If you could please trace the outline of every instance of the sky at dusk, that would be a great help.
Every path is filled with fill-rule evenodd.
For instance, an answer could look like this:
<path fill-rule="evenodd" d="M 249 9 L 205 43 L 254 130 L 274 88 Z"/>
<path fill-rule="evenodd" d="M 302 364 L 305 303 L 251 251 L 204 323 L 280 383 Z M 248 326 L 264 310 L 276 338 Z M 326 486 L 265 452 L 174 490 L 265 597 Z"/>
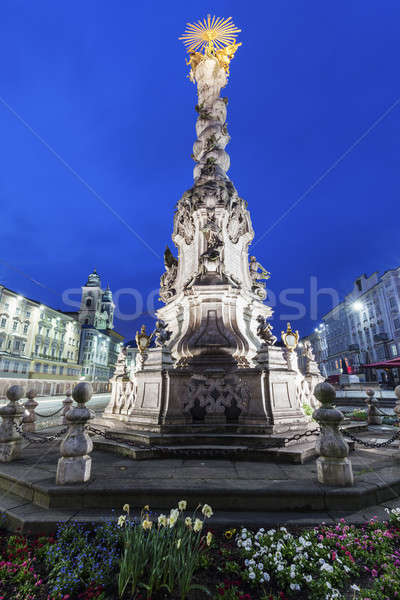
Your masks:
<path fill-rule="evenodd" d="M 289 317 L 302 334 L 308 334 L 333 303 L 327 294 L 311 301 L 310 288 L 333 288 L 342 299 L 361 273 L 383 272 L 400 264 L 399 229 L 400 203 L 400 111 L 399 44 L 400 2 L 393 0 L 286 1 L 150 1 L 144 2 L 91 0 L 66 2 L 3 0 L 0 6 L 0 204 L 1 208 L 0 283 L 20 293 L 63 310 L 75 310 L 64 302 L 67 296 L 79 301 L 79 289 L 94 266 L 116 295 L 120 312 L 135 319 L 117 318 L 116 329 L 130 339 L 140 324 L 153 322 L 146 312 L 159 305 L 157 294 L 166 244 L 170 244 L 175 203 L 192 184 L 192 145 L 195 139 L 195 86 L 188 80 L 184 46 L 178 39 L 187 23 L 208 15 L 231 16 L 242 32 L 238 38 L 243 43 L 232 62 L 230 82 L 223 92 L 229 98 L 228 117 L 230 167 L 229 175 L 251 212 L 255 236 L 250 252 L 273 274 L 269 281 L 277 331 Z M 278 298 L 303 303 L 305 316 L 296 320 L 297 309 L 282 305 Z"/>

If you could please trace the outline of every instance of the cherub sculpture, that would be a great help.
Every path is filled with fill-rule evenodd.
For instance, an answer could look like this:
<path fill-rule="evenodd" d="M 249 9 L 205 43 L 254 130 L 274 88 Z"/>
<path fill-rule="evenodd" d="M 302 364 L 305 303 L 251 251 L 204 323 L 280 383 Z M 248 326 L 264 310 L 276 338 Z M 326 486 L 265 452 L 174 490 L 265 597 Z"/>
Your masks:
<path fill-rule="evenodd" d="M 173 286 L 177 275 L 178 263 L 177 259 L 173 255 L 171 251 L 167 245 L 164 255 L 164 259 L 165 271 L 161 277 L 160 282 L 160 296 L 161 300 L 166 301 L 173 296 L 175 292 Z"/>
<path fill-rule="evenodd" d="M 257 335 L 262 339 L 264 343 L 270 346 L 274 345 L 277 341 L 277 337 L 272 333 L 272 327 L 262 315 L 258 315 L 257 320 L 259 324 L 257 328 Z"/>
<path fill-rule="evenodd" d="M 163 347 L 170 338 L 173 333 L 167 329 L 167 325 L 164 320 L 159 319 L 156 323 L 156 327 L 154 332 L 155 338 L 155 345 L 159 347 Z"/>
<path fill-rule="evenodd" d="M 220 64 L 224 69 L 228 77 L 229 75 L 229 68 L 230 62 L 234 56 L 235 53 L 241 44 L 242 43 L 232 43 L 219 50 L 216 50 L 215 54 Z"/>

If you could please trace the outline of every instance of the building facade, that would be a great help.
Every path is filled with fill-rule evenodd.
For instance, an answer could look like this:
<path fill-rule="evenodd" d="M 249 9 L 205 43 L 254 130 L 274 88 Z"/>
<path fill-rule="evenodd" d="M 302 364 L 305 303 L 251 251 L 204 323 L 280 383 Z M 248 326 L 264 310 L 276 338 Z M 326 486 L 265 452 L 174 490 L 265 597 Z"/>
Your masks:
<path fill-rule="evenodd" d="M 38 395 L 52 395 L 63 394 L 81 380 L 91 381 L 95 392 L 103 392 L 109 390 L 109 380 L 112 375 L 124 337 L 113 330 L 114 305 L 110 288 L 102 290 L 99 276 L 95 269 L 82 289 L 82 299 L 79 313 L 63 312 L 20 295 L 0 284 L 0 398 L 5 396 L 8 386 L 19 383 L 26 388 L 35 390 Z"/>
<path fill-rule="evenodd" d="M 376 272 L 368 277 L 364 274 L 356 279 L 352 290 L 343 301 L 322 317 L 322 323 L 309 338 L 313 345 L 322 372 L 327 376 L 340 374 L 343 369 L 353 373 L 363 372 L 361 365 L 393 359 L 400 356 L 400 267 L 386 271 L 381 276 Z M 367 378 L 377 379 L 385 383 L 388 376 L 381 370 L 373 371 L 365 370 Z M 396 370 L 389 374 L 389 379 L 398 380 L 399 374 Z M 320 354 L 318 348 L 322 348 Z"/>

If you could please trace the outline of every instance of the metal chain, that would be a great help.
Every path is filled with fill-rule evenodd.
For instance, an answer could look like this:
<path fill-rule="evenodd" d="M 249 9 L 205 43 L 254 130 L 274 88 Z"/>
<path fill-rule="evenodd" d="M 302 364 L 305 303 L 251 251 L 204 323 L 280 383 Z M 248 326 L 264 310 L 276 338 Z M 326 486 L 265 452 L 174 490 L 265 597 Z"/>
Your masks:
<path fill-rule="evenodd" d="M 86 429 L 91 432 L 102 437 L 107 440 L 125 444 L 131 447 L 146 449 L 154 449 L 163 452 L 171 453 L 171 449 L 160 446 L 147 446 L 143 444 L 140 444 L 134 441 L 113 435 L 108 431 L 104 431 L 87 424 Z M 241 449 L 241 451 L 258 450 L 277 448 L 281 448 L 290 442 L 295 441 L 315 435 L 320 435 L 320 428 L 315 428 L 317 429 L 307 431 L 301 434 L 296 434 L 289 438 L 282 439 L 275 443 L 260 447 L 250 448 L 246 446 Z M 209 450 L 196 449 L 196 452 L 205 454 Z M 176 450 L 176 452 L 180 452 L 182 450 Z"/>
<path fill-rule="evenodd" d="M 56 415 L 64 409 L 64 406 L 61 406 L 61 408 L 54 412 L 49 414 L 42 414 L 36 411 L 34 411 L 35 414 L 40 417 L 43 418 L 51 417 Z"/>
<path fill-rule="evenodd" d="M 368 448 L 380 448 L 389 447 L 395 440 L 400 438 L 400 431 L 395 432 L 395 434 L 389 439 L 382 443 L 376 443 L 365 441 L 361 439 L 356 437 L 350 433 L 346 431 L 341 429 L 340 431 L 344 436 L 348 437 L 354 441 Z"/>
<path fill-rule="evenodd" d="M 31 443 L 35 443 L 42 444 L 54 441 L 59 439 L 68 431 L 68 427 L 67 427 L 52 435 L 48 436 L 42 436 L 37 433 L 31 432 L 28 434 L 24 431 L 23 427 L 14 422 L 13 424 L 15 429 L 21 436 L 23 438 Z M 36 438 L 34 437 L 36 434 Z"/>

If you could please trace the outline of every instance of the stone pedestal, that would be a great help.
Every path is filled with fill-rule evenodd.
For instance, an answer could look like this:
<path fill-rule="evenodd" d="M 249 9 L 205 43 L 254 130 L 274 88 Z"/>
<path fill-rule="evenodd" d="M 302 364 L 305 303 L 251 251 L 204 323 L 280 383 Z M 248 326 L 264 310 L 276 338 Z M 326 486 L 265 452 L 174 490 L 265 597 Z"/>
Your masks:
<path fill-rule="evenodd" d="M 336 397 L 334 387 L 327 383 L 319 383 L 315 389 L 315 396 L 322 405 L 322 407 L 313 412 L 313 417 L 319 424 L 321 429 L 320 436 L 316 445 L 316 449 L 320 456 L 317 460 L 317 469 L 318 481 L 326 485 L 343 487 L 353 485 L 354 482 L 351 461 L 348 459 L 349 449 L 348 445 L 339 431 L 339 426 L 345 417 L 342 412 L 332 406 Z"/>
<path fill-rule="evenodd" d="M 7 405 L 0 407 L 0 415 L 2 418 L 2 422 L 0 426 L 0 462 L 10 462 L 20 457 L 21 455 L 23 439 L 15 428 L 15 425 L 21 425 L 24 409 L 18 402 L 24 395 L 24 387 L 16 385 L 9 388 L 6 394 L 9 401 Z"/>
<path fill-rule="evenodd" d="M 90 418 L 90 411 L 86 408 L 85 403 L 92 397 L 92 389 L 90 383 L 82 382 L 75 387 L 73 391 L 73 399 L 77 402 L 77 406 L 70 409 L 66 416 L 66 420 L 69 425 L 68 433 L 62 442 L 60 448 L 61 457 L 58 462 L 56 477 L 56 483 L 60 485 L 79 483 L 84 483 L 90 479 L 91 469 L 91 458 L 89 455 L 93 448 L 93 443 L 85 429 L 85 425 Z"/>
<path fill-rule="evenodd" d="M 25 411 L 22 421 L 23 425 L 24 432 L 35 432 L 36 428 L 36 415 L 35 410 L 38 405 L 39 404 L 35 401 L 36 393 L 34 390 L 29 390 L 27 394 L 28 400 L 24 403 L 24 407 Z"/>

